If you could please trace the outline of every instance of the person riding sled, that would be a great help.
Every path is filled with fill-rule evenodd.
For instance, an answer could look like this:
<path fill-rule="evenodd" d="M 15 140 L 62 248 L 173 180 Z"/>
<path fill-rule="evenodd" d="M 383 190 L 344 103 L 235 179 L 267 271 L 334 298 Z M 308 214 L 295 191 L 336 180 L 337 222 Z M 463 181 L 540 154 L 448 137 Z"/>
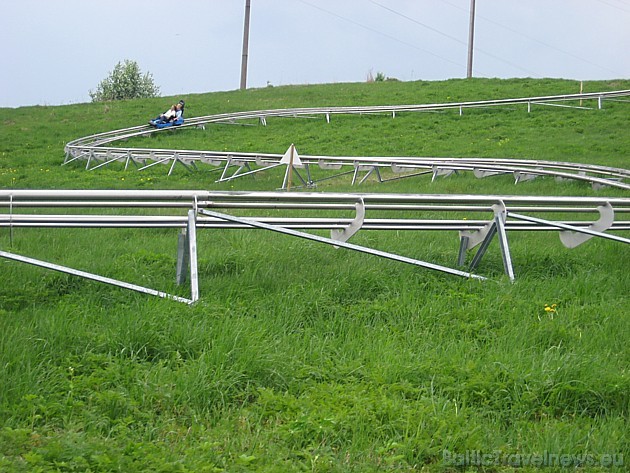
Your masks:
<path fill-rule="evenodd" d="M 149 125 L 161 128 L 168 126 L 179 125 L 183 124 L 184 118 L 183 116 L 184 112 L 185 102 L 181 99 L 177 104 L 173 105 L 170 109 L 161 114 L 155 118 L 149 121 Z"/>

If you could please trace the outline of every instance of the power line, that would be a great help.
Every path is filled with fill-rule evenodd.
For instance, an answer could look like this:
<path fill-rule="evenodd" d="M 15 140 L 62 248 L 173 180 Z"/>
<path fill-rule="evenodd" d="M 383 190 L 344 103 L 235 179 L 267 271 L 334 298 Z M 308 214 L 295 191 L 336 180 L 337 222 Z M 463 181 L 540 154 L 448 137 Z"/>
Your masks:
<path fill-rule="evenodd" d="M 601 3 L 624 12 L 629 13 L 630 13 L 630 10 L 624 8 L 617 5 L 612 5 L 614 4 L 607 2 L 609 1 L 601 0 L 596 0 L 599 1 Z M 625 2 L 621 2 L 624 6 L 628 6 Z"/>
<path fill-rule="evenodd" d="M 477 17 L 482 19 L 487 22 L 491 23 L 513 33 L 517 34 L 525 38 L 567 55 L 591 65 L 615 74 L 621 74 L 617 71 L 615 71 L 572 53 L 564 50 L 527 35 L 526 34 L 507 26 L 483 16 L 477 14 Z M 441 1 L 459 10 L 466 11 L 465 9 L 446 0 Z M 602 0 L 597 0 L 603 3 L 606 3 Z M 485 54 L 488 54 L 483 51 L 479 50 Z"/>
<path fill-rule="evenodd" d="M 373 4 L 392 13 L 421 26 L 434 32 L 438 34 L 461 44 L 466 45 L 466 43 L 458 38 L 450 35 L 419 21 L 418 20 L 377 2 L 373 0 L 370 0 Z"/>
<path fill-rule="evenodd" d="M 459 67 L 463 67 L 462 64 L 448 59 L 444 57 L 405 41 L 399 39 L 388 34 L 365 25 L 356 21 L 340 15 L 304 0 L 297 0 L 302 3 L 316 9 L 342 20 L 369 31 L 380 35 L 399 43 L 423 52 L 430 55 Z"/>
<path fill-rule="evenodd" d="M 421 26 L 439 34 L 463 45 L 467 45 L 467 43 L 459 39 L 423 23 L 398 11 L 381 4 L 373 0 L 369 0 L 374 4 L 382 8 L 406 19 Z M 473 48 L 477 51 L 520 70 L 527 73 L 535 76 L 539 74 L 524 68 L 519 65 L 502 58 L 479 48 Z"/>

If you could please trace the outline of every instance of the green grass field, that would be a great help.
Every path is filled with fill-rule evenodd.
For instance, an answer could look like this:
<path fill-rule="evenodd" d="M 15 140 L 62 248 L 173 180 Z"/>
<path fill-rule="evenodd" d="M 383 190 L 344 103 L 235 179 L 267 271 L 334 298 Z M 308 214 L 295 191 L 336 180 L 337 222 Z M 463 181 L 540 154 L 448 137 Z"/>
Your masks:
<path fill-rule="evenodd" d="M 528 471 L 541 463 L 589 471 L 626 471 L 629 463 L 630 359 L 630 247 L 596 238 L 571 251 L 563 247 L 555 234 L 521 233 L 509 237 L 517 280 L 512 284 L 503 274 L 501 256 L 495 241 L 479 268 L 488 282 L 470 281 L 262 231 L 211 230 L 198 232 L 201 301 L 191 307 L 0 259 L 0 472 L 209 472 Z M 268 127 L 215 125 L 129 141 L 124 145 L 282 153 L 294 142 L 301 154 L 380 156 L 504 157 L 579 162 L 629 168 L 630 105 L 606 101 L 601 111 L 537 106 L 531 112 L 517 107 L 435 113 L 333 117 L 330 125 L 323 119 L 268 119 Z M 211 168 L 192 173 L 178 167 L 171 177 L 161 165 L 139 173 L 116 165 L 87 172 L 81 162 L 62 166 L 64 143 L 82 136 L 144 123 L 175 98 L 163 98 L 100 104 L 4 109 L 0 133 L 0 188 L 274 190 L 282 184 L 281 170 L 217 185 Z M 434 82 L 394 82 L 281 87 L 185 96 L 188 117 L 232 111 L 293 107 L 433 103 L 578 93 L 579 82 L 559 80 L 474 80 Z M 175 286 L 177 230 L 0 229 L 0 249 L 187 296 L 187 288 Z M 322 183 L 316 191 L 628 196 L 621 190 L 593 190 L 584 184 L 543 179 L 516 185 L 510 177 L 479 179 L 463 175 L 435 181 L 422 177 L 380 184 L 371 180 L 358 187 L 343 178 Z M 350 241 L 453 267 L 459 238 L 453 233 L 360 232 Z M 630 80 L 584 83 L 584 92 L 630 89 Z"/>

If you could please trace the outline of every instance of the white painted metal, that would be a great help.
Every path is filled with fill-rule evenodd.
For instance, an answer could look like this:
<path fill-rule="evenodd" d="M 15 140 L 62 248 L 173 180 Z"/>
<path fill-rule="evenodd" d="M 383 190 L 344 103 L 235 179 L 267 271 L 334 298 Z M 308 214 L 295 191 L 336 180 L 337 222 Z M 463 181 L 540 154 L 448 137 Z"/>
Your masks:
<path fill-rule="evenodd" d="M 331 229 L 331 239 L 337 241 L 341 241 L 345 242 L 347 241 L 362 228 L 365 220 L 365 204 L 362 198 L 356 205 L 356 217 L 345 228 L 341 229 Z"/>
<path fill-rule="evenodd" d="M 614 223 L 614 211 L 612 206 L 608 202 L 598 207 L 600 218 L 588 227 L 588 229 L 598 233 L 602 233 L 612 227 Z M 561 241 L 566 248 L 574 248 L 582 244 L 592 238 L 595 235 L 588 235 L 584 233 L 579 233 L 567 231 L 562 231 L 559 235 Z"/>
<path fill-rule="evenodd" d="M 515 277 L 511 257 L 507 236 L 505 225 L 506 219 L 507 211 L 503 202 L 499 202 L 498 204 L 495 204 L 495 220 L 498 238 L 501 251 L 504 269 L 510 280 L 514 281 Z"/>

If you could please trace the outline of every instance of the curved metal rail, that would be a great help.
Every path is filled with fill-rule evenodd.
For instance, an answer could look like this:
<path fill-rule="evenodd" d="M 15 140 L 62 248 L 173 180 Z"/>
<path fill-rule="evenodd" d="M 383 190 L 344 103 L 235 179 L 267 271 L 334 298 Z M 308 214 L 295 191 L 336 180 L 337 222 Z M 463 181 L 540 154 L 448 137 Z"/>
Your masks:
<path fill-rule="evenodd" d="M 574 248 L 594 237 L 627 244 L 630 240 L 618 233 L 630 230 L 630 198 L 468 195 L 367 194 L 266 192 L 39 190 L 0 190 L 0 227 L 8 227 L 12 238 L 15 229 L 31 227 L 48 228 L 181 228 L 178 249 L 177 282 L 184 283 L 188 267 L 191 287 L 190 299 L 3 251 L 0 257 L 26 263 L 181 302 L 192 303 L 199 299 L 197 264 L 197 230 L 212 228 L 263 229 L 365 253 L 453 275 L 482 280 L 486 278 L 474 273 L 494 237 L 498 239 L 505 272 L 511 281 L 515 279 L 507 235 L 511 231 L 558 231 L 563 246 Z M 310 166 L 353 175 L 353 185 L 361 172 L 362 182 L 373 173 L 381 181 L 380 170 L 387 169 L 404 177 L 431 173 L 432 178 L 460 171 L 471 171 L 478 177 L 511 173 L 517 182 L 540 176 L 581 180 L 594 185 L 630 189 L 630 170 L 593 165 L 532 160 L 466 158 L 300 156 L 287 162 L 286 155 L 208 151 L 112 147 L 112 143 L 129 138 L 164 131 L 141 126 L 93 135 L 67 143 L 65 164 L 78 160 L 87 161 L 86 169 L 95 169 L 116 162 L 123 162 L 126 169 L 131 162 L 140 170 L 160 164 L 170 164 L 169 174 L 178 163 L 190 169 L 202 164 L 223 168 L 221 182 L 279 166 L 286 166 L 284 189 L 292 170 L 306 186 L 313 185 Z M 567 102 L 595 100 L 600 109 L 604 100 L 619 100 L 630 95 L 630 91 L 444 104 L 359 107 L 303 108 L 231 113 L 188 119 L 182 127 L 256 119 L 265 126 L 268 117 L 325 116 L 327 121 L 336 114 L 396 113 L 456 109 L 461 113 L 468 108 L 526 104 L 530 112 L 532 105 L 569 106 Z M 349 238 L 361 230 L 454 231 L 459 235 L 458 267 L 466 266 L 467 252 L 478 247 L 466 270 L 447 267 L 350 243 Z M 310 233 L 304 230 L 330 230 L 330 238 Z M 321 211 L 316 217 L 303 216 L 313 210 Z M 298 169 L 307 173 L 303 179 Z"/>
<path fill-rule="evenodd" d="M 398 176 L 388 180 L 427 174 L 431 174 L 433 178 L 461 171 L 469 171 L 479 178 L 500 174 L 513 174 L 516 183 L 542 176 L 550 176 L 587 182 L 594 186 L 610 186 L 630 190 L 630 170 L 594 165 L 536 160 L 472 158 L 336 156 L 299 156 L 299 164 L 287 163 L 283 155 L 276 154 L 231 152 L 204 150 L 181 150 L 117 147 L 110 145 L 118 141 L 174 129 L 157 130 L 145 125 L 88 136 L 70 142 L 66 145 L 64 165 L 77 160 L 86 161 L 86 169 L 93 170 L 115 163 L 123 163 L 126 170 L 131 163 L 139 171 L 158 165 L 169 165 L 169 175 L 178 164 L 192 171 L 202 164 L 212 166 L 223 172 L 217 182 L 227 181 L 280 166 L 287 167 L 282 188 L 287 188 L 289 168 L 305 187 L 313 187 L 317 181 L 311 172 L 312 167 L 328 171 L 341 171 L 337 174 L 324 176 L 321 180 L 352 173 L 352 184 L 363 182 L 372 175 L 382 182 L 381 171 L 390 170 Z M 618 100 L 630 96 L 630 89 L 620 91 L 455 103 L 384 106 L 297 108 L 226 113 L 188 119 L 180 128 L 205 126 L 214 123 L 233 123 L 240 120 L 256 119 L 265 126 L 269 117 L 302 117 L 325 116 L 328 121 L 332 115 L 389 113 L 394 117 L 401 112 L 420 112 L 458 109 L 462 114 L 465 109 L 525 105 L 531 110 L 532 105 L 545 105 L 582 108 L 586 107 L 566 104 L 595 100 L 599 109 L 605 100 Z"/>

